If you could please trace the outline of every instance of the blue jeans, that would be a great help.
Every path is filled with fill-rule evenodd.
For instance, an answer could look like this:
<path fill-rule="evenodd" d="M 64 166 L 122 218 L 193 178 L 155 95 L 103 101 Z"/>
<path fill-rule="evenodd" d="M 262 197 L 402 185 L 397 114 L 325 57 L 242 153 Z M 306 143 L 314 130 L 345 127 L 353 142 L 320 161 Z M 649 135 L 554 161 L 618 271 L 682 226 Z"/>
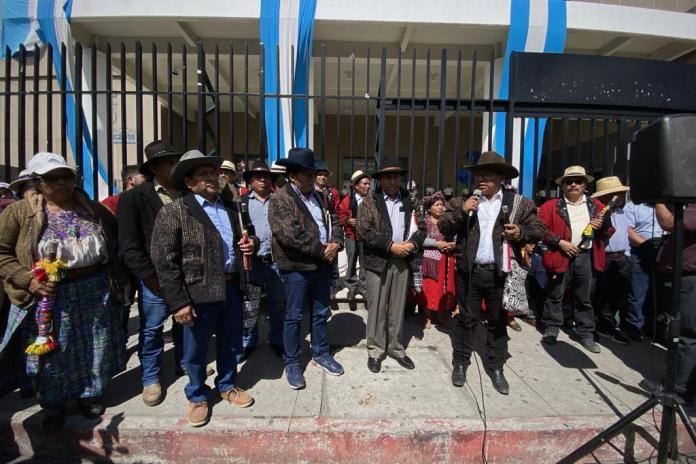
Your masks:
<path fill-rule="evenodd" d="M 299 364 L 301 360 L 300 348 L 302 339 L 302 323 L 304 304 L 307 299 L 312 309 L 311 324 L 311 346 L 313 357 L 316 358 L 329 352 L 326 327 L 327 321 L 330 311 L 330 289 L 332 278 L 332 266 L 328 264 L 320 264 L 316 271 L 281 271 L 280 275 L 284 284 L 287 304 L 283 336 L 286 365 Z"/>
<path fill-rule="evenodd" d="M 264 263 L 256 259 L 250 276 L 253 283 L 264 285 L 266 291 L 267 311 L 268 309 L 270 331 L 269 332 L 269 343 L 277 345 L 283 343 L 283 328 L 285 312 L 285 297 L 283 283 L 278 269 L 276 263 Z M 259 339 L 258 332 L 258 323 L 249 333 L 243 336 L 243 345 L 244 349 L 255 347 Z"/>
<path fill-rule="evenodd" d="M 206 384 L 206 372 L 208 347 L 212 335 L 216 334 L 216 359 L 217 375 L 215 379 L 215 385 L 220 393 L 226 392 L 235 387 L 237 368 L 236 355 L 242 351 L 242 315 L 241 296 L 237 282 L 228 282 L 226 288 L 226 301 L 196 305 L 194 307 L 197 314 L 191 326 L 183 327 L 184 345 L 184 360 L 189 380 L 184 390 L 186 396 L 189 401 L 196 403 L 207 401 L 210 389 Z"/>
<path fill-rule="evenodd" d="M 141 282 L 140 289 L 139 320 L 140 319 L 138 354 L 142 368 L 142 382 L 143 386 L 159 383 L 161 371 L 161 360 L 164 349 L 163 330 L 164 325 L 170 313 L 164 299 L 151 291 L 145 284 Z M 180 365 L 182 357 L 182 326 L 174 322 L 172 329 L 172 335 L 174 340 L 175 360 L 176 366 Z"/>
<path fill-rule="evenodd" d="M 648 241 L 639 247 L 631 247 L 631 254 L 632 267 L 631 284 L 628 297 L 628 304 L 625 323 L 631 328 L 639 331 L 644 328 L 646 311 L 650 314 L 654 313 L 654 307 L 651 311 L 652 305 L 652 298 L 647 298 L 652 292 L 654 278 L 655 252 L 654 241 Z"/>

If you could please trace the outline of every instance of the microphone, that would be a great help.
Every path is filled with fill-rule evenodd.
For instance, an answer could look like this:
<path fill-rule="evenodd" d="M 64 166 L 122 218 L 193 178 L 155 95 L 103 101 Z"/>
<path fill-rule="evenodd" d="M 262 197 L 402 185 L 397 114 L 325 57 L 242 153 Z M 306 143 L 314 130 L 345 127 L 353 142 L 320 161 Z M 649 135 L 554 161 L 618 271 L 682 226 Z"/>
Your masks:
<path fill-rule="evenodd" d="M 482 191 L 479 189 L 475 189 L 473 192 L 472 196 L 478 198 L 476 199 L 480 199 L 482 195 Z M 470 210 L 468 214 L 469 217 L 472 217 L 475 211 L 476 210 Z"/>

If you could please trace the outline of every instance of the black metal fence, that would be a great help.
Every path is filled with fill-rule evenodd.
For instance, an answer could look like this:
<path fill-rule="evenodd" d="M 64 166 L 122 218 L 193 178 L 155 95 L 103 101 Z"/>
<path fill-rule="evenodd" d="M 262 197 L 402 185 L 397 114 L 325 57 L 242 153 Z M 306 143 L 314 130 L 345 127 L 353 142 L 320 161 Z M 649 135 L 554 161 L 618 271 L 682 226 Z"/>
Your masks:
<path fill-rule="evenodd" d="M 338 186 L 355 168 L 370 169 L 384 156 L 399 155 L 421 191 L 425 186 L 467 188 L 467 181 L 458 168 L 471 162 L 480 151 L 492 149 L 493 115 L 504 112 L 506 156 L 511 161 L 515 142 L 519 140 L 519 155 L 523 169 L 533 169 L 533 191 L 522 192 L 528 195 L 555 190 L 552 179 L 569 164 L 582 164 L 596 175 L 617 175 L 627 180 L 631 134 L 657 116 L 682 109 L 650 104 L 640 107 L 640 98 L 631 102 L 609 95 L 596 102 L 603 89 L 584 89 L 570 99 L 558 94 L 563 84 L 549 75 L 545 85 L 535 81 L 522 55 L 513 55 L 510 71 L 510 99 L 494 99 L 496 76 L 501 70 L 493 51 L 440 49 L 437 58 L 431 49 L 409 50 L 332 45 L 315 47 L 314 79 L 307 94 L 266 93 L 264 89 L 264 47 L 259 44 L 218 43 L 192 46 L 154 43 L 145 51 L 140 42 L 85 48 L 77 42 L 71 54 L 64 44 L 56 56 L 49 44 L 29 52 L 21 47 L 16 57 L 5 60 L 2 75 L 2 177 L 8 181 L 17 176 L 33 153 L 43 150 L 56 151 L 68 157 L 91 183 L 89 190 L 102 196 L 115 192 L 120 166 L 143 161 L 143 147 L 152 140 L 164 138 L 183 150 L 195 148 L 236 161 L 268 156 L 264 99 L 303 100 L 314 105 L 307 122 L 313 133 L 315 152 L 333 168 Z M 531 152 L 524 142 L 525 126 L 536 121 Z M 556 98 L 529 98 L 529 87 L 536 85 L 538 93 L 556 93 Z M 86 147 L 94 155 L 87 166 L 82 156 Z M 545 132 L 538 131 L 540 118 L 549 118 Z M 73 141 L 82 140 L 87 125 L 92 128 L 84 145 Z M 74 88 L 68 88 L 66 76 L 72 71 Z M 54 73 L 54 56 L 60 57 L 60 68 Z M 107 180 L 100 189 L 99 173 Z M 99 120 L 102 114 L 108 114 L 108 121 Z"/>

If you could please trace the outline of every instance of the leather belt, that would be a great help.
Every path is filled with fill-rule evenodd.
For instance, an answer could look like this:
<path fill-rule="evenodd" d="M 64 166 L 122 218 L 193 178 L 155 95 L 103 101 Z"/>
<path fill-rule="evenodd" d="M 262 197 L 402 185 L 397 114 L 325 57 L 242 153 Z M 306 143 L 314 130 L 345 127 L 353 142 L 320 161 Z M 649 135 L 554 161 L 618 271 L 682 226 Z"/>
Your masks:
<path fill-rule="evenodd" d="M 261 262 L 265 264 L 270 264 L 273 262 L 273 258 L 271 254 L 266 254 L 264 255 L 257 255 L 257 259 Z"/>
<path fill-rule="evenodd" d="M 482 264 L 478 263 L 474 263 L 474 268 L 485 271 L 495 271 L 497 266 L 493 263 Z"/>
<path fill-rule="evenodd" d="M 98 264 L 81 268 L 72 269 L 68 269 L 65 274 L 61 281 L 62 282 L 69 282 L 74 281 L 100 272 L 107 269 L 106 264 L 100 263 Z"/>
<path fill-rule="evenodd" d="M 615 252 L 605 252 L 605 255 L 608 257 L 616 257 L 625 256 L 625 251 L 617 251 Z"/>

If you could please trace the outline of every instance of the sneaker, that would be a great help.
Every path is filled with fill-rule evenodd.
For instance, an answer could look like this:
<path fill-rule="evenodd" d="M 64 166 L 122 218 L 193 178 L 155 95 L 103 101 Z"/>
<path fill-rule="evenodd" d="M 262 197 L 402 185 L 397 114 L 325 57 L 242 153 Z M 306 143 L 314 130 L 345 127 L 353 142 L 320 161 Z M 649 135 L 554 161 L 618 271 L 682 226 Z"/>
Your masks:
<path fill-rule="evenodd" d="M 220 393 L 221 398 L 227 400 L 231 405 L 236 406 L 241 408 L 245 408 L 250 406 L 254 403 L 254 399 L 249 393 L 242 389 L 238 387 L 233 387 L 232 389 L 225 392 Z"/>
<path fill-rule="evenodd" d="M 578 343 L 584 348 L 588 351 L 594 353 L 600 353 L 601 351 L 600 347 L 599 346 L 594 340 L 594 339 L 590 337 L 591 338 L 578 338 Z"/>
<path fill-rule="evenodd" d="M 313 363 L 318 366 L 324 369 L 327 373 L 331 375 L 338 376 L 344 374 L 344 369 L 330 354 L 326 354 L 319 357 L 313 359 Z"/>
<path fill-rule="evenodd" d="M 305 388 L 306 385 L 302 370 L 299 364 L 292 364 L 286 366 L 285 370 L 287 382 L 291 389 L 298 390 Z"/>
<path fill-rule="evenodd" d="M 203 402 L 197 403 L 189 402 L 188 407 L 188 421 L 191 426 L 196 427 L 200 427 L 207 424 L 209 421 L 209 411 L 207 402 Z"/>
<path fill-rule="evenodd" d="M 143 388 L 142 397 L 144 403 L 148 406 L 155 406 L 159 404 L 163 401 L 163 396 L 161 387 L 162 386 L 158 383 L 148 385 Z"/>
<path fill-rule="evenodd" d="M 558 335 L 558 330 L 554 328 L 547 328 L 544 332 L 542 338 L 542 342 L 549 345 L 554 345 L 556 342 Z"/>

